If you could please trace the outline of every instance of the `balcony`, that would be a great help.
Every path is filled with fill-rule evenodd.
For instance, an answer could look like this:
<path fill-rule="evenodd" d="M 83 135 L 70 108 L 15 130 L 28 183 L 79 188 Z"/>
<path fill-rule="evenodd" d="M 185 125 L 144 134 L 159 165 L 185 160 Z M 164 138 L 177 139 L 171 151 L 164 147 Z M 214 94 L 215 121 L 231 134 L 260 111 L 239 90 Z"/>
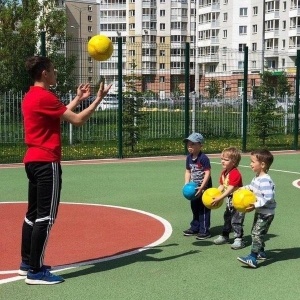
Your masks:
<path fill-rule="evenodd" d="M 157 6 L 157 1 L 155 0 L 142 0 L 142 8 L 152 8 Z"/>
<path fill-rule="evenodd" d="M 210 54 L 212 55 L 207 55 L 199 56 L 197 59 L 197 63 L 206 63 L 215 62 L 219 62 L 219 58 L 218 54 Z"/>

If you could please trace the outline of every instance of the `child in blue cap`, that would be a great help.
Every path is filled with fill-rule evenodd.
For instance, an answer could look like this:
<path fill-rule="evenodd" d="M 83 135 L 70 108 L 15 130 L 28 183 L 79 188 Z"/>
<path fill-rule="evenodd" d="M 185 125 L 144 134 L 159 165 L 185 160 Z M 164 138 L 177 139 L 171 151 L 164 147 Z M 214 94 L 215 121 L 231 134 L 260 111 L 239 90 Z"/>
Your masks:
<path fill-rule="evenodd" d="M 190 228 L 184 231 L 183 230 L 184 236 L 192 236 L 196 235 L 196 239 L 203 240 L 211 237 L 210 230 L 210 222 L 211 210 L 205 207 L 202 201 L 202 195 L 205 190 L 212 187 L 211 172 L 211 167 L 209 158 L 202 152 L 202 146 L 204 142 L 204 137 L 199 133 L 193 132 L 188 138 L 184 139 L 184 143 L 186 143 L 186 146 L 189 153 L 186 158 L 186 168 L 184 178 L 186 184 L 191 181 L 195 182 L 198 186 L 198 190 L 196 194 L 196 199 L 191 201 L 191 208 L 193 216 L 192 220 L 190 224 Z"/>

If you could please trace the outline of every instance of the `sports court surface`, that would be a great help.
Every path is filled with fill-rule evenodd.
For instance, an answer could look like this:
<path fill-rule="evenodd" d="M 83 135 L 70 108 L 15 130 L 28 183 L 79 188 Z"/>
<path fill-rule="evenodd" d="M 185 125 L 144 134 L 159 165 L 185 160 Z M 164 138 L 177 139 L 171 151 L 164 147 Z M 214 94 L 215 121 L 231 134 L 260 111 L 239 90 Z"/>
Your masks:
<path fill-rule="evenodd" d="M 271 227 L 266 241 L 268 260 L 259 263 L 259 269 L 250 269 L 245 267 L 236 260 L 237 256 L 248 254 L 251 241 L 250 233 L 253 215 L 249 212 L 245 221 L 245 239 L 248 247 L 240 250 L 231 250 L 229 245 L 215 246 L 212 241 L 222 230 L 224 206 L 212 212 L 212 238 L 200 242 L 193 237 L 184 237 L 181 231 L 188 228 L 191 216 L 189 202 L 183 198 L 181 191 L 184 177 L 185 157 L 143 158 L 136 159 L 69 162 L 63 163 L 63 180 L 62 201 L 57 220 L 52 230 L 46 254 L 45 263 L 53 265 L 54 269 L 66 279 L 64 283 L 52 286 L 27 286 L 22 278 L 16 274 L 19 263 L 20 232 L 26 205 L 27 183 L 22 164 L 0 165 L 0 180 L 1 184 L 0 207 L 0 299 L 14 300 L 39 299 L 202 299 L 247 299 L 285 299 L 289 300 L 300 299 L 299 271 L 300 267 L 300 181 L 299 152 L 273 152 L 275 159 L 269 173 L 275 182 L 277 206 L 275 219 Z M 254 175 L 249 167 L 249 154 L 244 154 L 240 166 L 244 183 L 248 184 Z M 210 155 L 212 166 L 213 185 L 217 186 L 221 169 L 219 155 Z"/>

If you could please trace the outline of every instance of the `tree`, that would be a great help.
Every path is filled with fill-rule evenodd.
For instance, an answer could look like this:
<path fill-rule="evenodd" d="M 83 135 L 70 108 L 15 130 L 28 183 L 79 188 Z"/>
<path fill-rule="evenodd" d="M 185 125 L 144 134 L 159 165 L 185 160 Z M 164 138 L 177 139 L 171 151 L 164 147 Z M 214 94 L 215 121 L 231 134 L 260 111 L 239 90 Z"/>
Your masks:
<path fill-rule="evenodd" d="M 208 89 L 209 98 L 212 99 L 218 96 L 218 95 L 220 91 L 220 84 L 218 80 L 214 78 L 211 78 L 209 81 L 208 87 L 207 91 Z"/>
<path fill-rule="evenodd" d="M 37 42 L 37 37 L 36 33 L 35 20 L 38 16 L 39 6 L 35 1 L 28 1 L 26 4 L 26 11 L 22 6 L 18 0 L 4 0 L 0 2 L 0 91 L 17 90 L 23 90 L 28 84 L 28 77 L 24 68 L 24 62 L 26 58 L 34 53 Z"/>
<path fill-rule="evenodd" d="M 265 146 L 267 137 L 271 134 L 278 132 L 278 127 L 274 126 L 274 120 L 280 117 L 276 113 L 276 99 L 270 95 L 274 89 L 273 80 L 272 76 L 270 76 L 270 72 L 266 71 L 261 76 L 261 84 L 256 90 L 256 99 L 255 104 L 253 108 L 252 114 L 253 124 L 252 130 L 253 134 L 259 138 L 263 146 Z"/>
<path fill-rule="evenodd" d="M 56 9 L 56 0 L 43 1 L 33 0 L 26 0 L 22 1 L 16 0 L 0 0 L 0 91 L 26 91 L 30 83 L 24 65 L 26 58 L 30 56 L 40 54 L 39 42 L 41 31 L 46 31 L 46 37 L 47 55 L 51 58 L 59 71 L 59 75 L 58 81 L 65 84 L 62 87 L 67 91 L 74 88 L 74 82 L 72 82 L 71 72 L 74 68 L 74 58 L 66 58 L 64 52 L 60 50 L 60 45 L 64 42 L 65 38 L 66 18 L 65 11 Z"/>
<path fill-rule="evenodd" d="M 140 138 L 141 132 L 146 129 L 145 120 L 146 114 L 139 109 L 143 106 L 143 100 L 141 91 L 141 77 L 137 76 L 134 72 L 137 65 L 136 65 L 134 61 L 131 65 L 132 69 L 130 75 L 124 76 L 124 80 L 126 87 L 126 92 L 123 93 L 123 131 L 125 136 L 124 141 L 125 141 L 125 145 L 131 147 L 131 151 L 134 152 L 136 146 Z"/>

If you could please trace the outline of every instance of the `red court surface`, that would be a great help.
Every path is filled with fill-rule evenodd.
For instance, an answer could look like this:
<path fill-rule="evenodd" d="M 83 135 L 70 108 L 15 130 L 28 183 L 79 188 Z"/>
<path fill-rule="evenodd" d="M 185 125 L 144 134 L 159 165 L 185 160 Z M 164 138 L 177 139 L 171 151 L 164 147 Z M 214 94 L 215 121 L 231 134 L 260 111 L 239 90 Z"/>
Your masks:
<path fill-rule="evenodd" d="M 118 207 L 95 205 L 62 203 L 60 206 L 57 219 L 51 231 L 50 238 L 47 247 L 45 258 L 45 263 L 54 267 L 91 261 L 118 255 L 136 250 L 152 244 L 162 238 L 166 231 L 165 224 L 161 222 L 160 218 L 145 212 Z M 6 278 L 13 277 L 17 275 L 13 270 L 17 270 L 20 263 L 20 249 L 21 229 L 27 205 L 26 203 L 0 203 L 0 280 Z M 7 271 L 12 274 L 4 274 Z"/>

